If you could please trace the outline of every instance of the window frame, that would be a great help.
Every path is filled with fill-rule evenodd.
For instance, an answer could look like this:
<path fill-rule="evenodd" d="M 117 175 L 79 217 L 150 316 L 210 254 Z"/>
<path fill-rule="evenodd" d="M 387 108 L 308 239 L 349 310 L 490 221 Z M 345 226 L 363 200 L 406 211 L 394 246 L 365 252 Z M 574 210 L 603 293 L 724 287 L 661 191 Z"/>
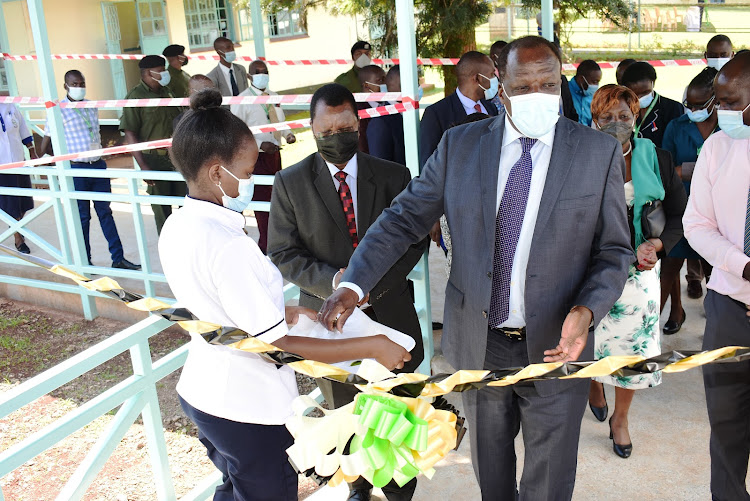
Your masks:
<path fill-rule="evenodd" d="M 224 36 L 235 41 L 235 26 L 233 20 L 231 0 L 183 0 L 188 45 L 191 51 L 199 51 L 213 48 L 213 41 L 219 36 Z M 212 35 L 210 29 L 216 28 L 216 36 Z"/>

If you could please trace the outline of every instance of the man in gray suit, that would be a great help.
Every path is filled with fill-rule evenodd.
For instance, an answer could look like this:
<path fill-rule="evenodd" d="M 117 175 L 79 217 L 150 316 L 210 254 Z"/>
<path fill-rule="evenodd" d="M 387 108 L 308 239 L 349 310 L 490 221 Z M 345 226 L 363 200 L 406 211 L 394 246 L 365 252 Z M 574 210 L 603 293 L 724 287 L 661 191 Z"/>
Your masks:
<path fill-rule="evenodd" d="M 363 292 L 369 291 L 382 273 L 411 243 L 423 238 L 439 215 L 445 213 L 453 241 L 453 262 L 446 290 L 442 348 L 449 362 L 458 369 L 493 369 L 537 363 L 593 359 L 593 344 L 586 341 L 590 331 L 609 311 L 623 290 L 629 264 L 634 261 L 625 209 L 622 152 L 617 140 L 559 116 L 561 59 L 556 47 L 540 37 L 525 37 L 512 41 L 500 57 L 501 99 L 508 114 L 449 129 L 421 173 L 371 227 L 351 259 L 337 291 L 325 302 L 318 317 L 329 327 L 340 328 Z M 462 392 L 470 432 L 473 464 L 484 500 L 516 500 L 570 500 L 574 487 L 579 433 L 589 387 L 589 380 L 557 380 Z M 514 440 L 522 426 L 525 448 L 524 472 L 517 491 Z"/>
<path fill-rule="evenodd" d="M 223 37 L 219 37 L 214 42 L 214 49 L 220 57 L 220 61 L 214 69 L 210 71 L 207 75 L 213 82 L 216 87 L 223 96 L 236 96 L 248 88 L 248 82 L 247 73 L 244 67 L 238 64 L 233 63 L 236 59 L 236 54 L 233 42 L 227 38 Z"/>

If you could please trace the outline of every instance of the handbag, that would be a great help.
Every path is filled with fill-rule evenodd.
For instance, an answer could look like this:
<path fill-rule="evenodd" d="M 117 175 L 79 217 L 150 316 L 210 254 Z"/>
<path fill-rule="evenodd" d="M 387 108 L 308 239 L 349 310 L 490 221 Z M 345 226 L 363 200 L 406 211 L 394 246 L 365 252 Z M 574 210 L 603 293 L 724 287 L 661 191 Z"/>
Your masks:
<path fill-rule="evenodd" d="M 660 238 L 666 226 L 666 214 L 661 200 L 654 200 L 644 205 L 642 209 L 641 220 L 641 227 L 645 239 L 656 238 Z"/>

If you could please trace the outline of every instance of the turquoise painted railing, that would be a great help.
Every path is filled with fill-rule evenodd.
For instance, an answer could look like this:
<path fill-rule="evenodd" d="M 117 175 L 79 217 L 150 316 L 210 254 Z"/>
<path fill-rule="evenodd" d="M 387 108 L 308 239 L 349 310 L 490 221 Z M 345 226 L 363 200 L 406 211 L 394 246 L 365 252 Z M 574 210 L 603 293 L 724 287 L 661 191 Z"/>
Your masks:
<path fill-rule="evenodd" d="M 184 345 L 152 363 L 148 339 L 171 326 L 172 322 L 154 315 L 137 323 L 0 395 L 0 420 L 124 352 L 129 351 L 134 374 L 81 405 L 42 429 L 0 453 L 0 479 L 87 425 L 115 408 L 121 407 L 55 499 L 69 501 L 81 499 L 90 485 L 138 416 L 142 417 L 158 501 L 171 501 L 177 499 L 169 465 L 168 454 L 155 383 L 183 366 L 187 356 L 188 346 Z M 180 501 L 198 501 L 210 498 L 222 475 L 217 471 L 198 482 Z M 299 293 L 295 287 L 288 286 L 285 290 L 286 300 L 292 299 Z M 0 501 L 5 499 L 0 485 Z M 313 397 L 319 399 L 319 390 Z"/>

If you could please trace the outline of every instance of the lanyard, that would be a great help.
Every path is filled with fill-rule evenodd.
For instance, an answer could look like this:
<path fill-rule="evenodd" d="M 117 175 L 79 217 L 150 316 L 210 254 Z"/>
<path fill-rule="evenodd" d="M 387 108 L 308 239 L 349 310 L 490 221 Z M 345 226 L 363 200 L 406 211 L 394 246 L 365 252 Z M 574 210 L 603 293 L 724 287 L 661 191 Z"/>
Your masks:
<path fill-rule="evenodd" d="M 95 140 L 95 136 L 92 123 L 87 116 L 83 112 L 76 108 L 72 108 L 72 110 L 82 118 L 86 124 L 89 130 L 90 138 L 92 142 Z"/>
<path fill-rule="evenodd" d="M 656 104 L 660 96 L 654 91 L 654 98 L 643 117 L 640 124 L 636 125 L 634 129 L 635 136 L 638 137 L 641 127 L 645 123 L 646 119 L 652 111 Z"/>
<path fill-rule="evenodd" d="M 5 132 L 6 132 L 6 129 L 5 122 L 2 117 L 2 112 L 0 112 L 0 124 L 2 127 L 2 131 Z"/>
<path fill-rule="evenodd" d="M 250 90 L 255 96 L 268 95 L 270 94 L 265 94 L 266 91 L 261 91 L 260 95 L 257 91 L 260 89 L 257 89 L 251 85 L 249 86 Z M 261 106 L 264 110 L 269 122 L 271 121 L 269 109 L 269 106 L 274 106 L 271 104 L 272 105 L 261 104 Z"/>

